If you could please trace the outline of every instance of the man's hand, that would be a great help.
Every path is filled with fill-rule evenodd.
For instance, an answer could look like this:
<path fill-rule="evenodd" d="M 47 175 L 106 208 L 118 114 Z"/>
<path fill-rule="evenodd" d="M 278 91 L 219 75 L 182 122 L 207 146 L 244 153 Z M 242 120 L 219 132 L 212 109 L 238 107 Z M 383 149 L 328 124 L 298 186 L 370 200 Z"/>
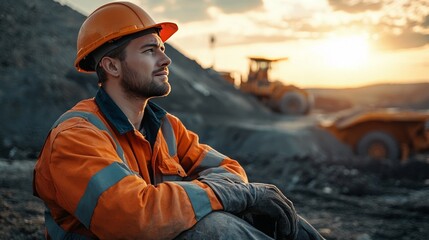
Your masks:
<path fill-rule="evenodd" d="M 297 215 L 294 207 L 292 202 L 284 196 L 280 190 L 276 186 L 268 184 L 256 183 L 250 183 L 249 186 L 251 190 L 256 192 L 253 194 L 254 200 L 248 207 L 245 211 L 246 213 L 250 213 L 253 215 L 260 215 L 269 217 L 271 219 L 275 220 L 276 225 L 275 227 L 276 239 L 295 239 L 296 234 L 297 230 Z"/>
<path fill-rule="evenodd" d="M 210 186 L 217 195 L 224 207 L 224 211 L 236 214 L 240 214 L 249 213 L 257 215 L 265 216 L 273 220 L 276 224 L 276 239 L 295 239 L 297 232 L 297 215 L 291 201 L 284 196 L 278 188 L 273 185 L 258 183 L 238 183 L 217 174 L 207 174 L 209 175 L 199 177 L 199 180 Z"/>

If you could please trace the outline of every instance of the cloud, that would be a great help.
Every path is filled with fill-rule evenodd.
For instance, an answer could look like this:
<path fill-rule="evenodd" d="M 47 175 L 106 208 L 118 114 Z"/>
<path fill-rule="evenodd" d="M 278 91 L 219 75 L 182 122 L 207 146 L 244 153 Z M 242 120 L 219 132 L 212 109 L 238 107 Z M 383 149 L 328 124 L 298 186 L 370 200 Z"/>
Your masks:
<path fill-rule="evenodd" d="M 425 17 L 425 19 L 422 24 L 422 27 L 427 28 L 429 28 L 429 15 Z"/>
<path fill-rule="evenodd" d="M 184 23 L 187 22 L 205 20 L 209 18 L 209 16 L 207 13 L 207 5 L 205 1 L 183 0 L 174 1 L 170 0 L 157 1 L 145 0 L 141 0 L 140 6 L 147 8 L 150 13 L 154 15 L 157 19 L 161 17 L 166 18 Z"/>
<path fill-rule="evenodd" d="M 429 1 L 405 1 L 403 2 L 394 4 L 394 2 L 386 2 L 384 9 L 389 10 L 383 17 L 378 25 L 375 26 L 375 33 L 379 34 L 378 48 L 390 50 L 399 49 L 415 48 L 422 47 L 429 44 Z"/>
<path fill-rule="evenodd" d="M 255 9 L 263 6 L 262 0 L 233 1 L 227 0 L 201 0 L 197 1 L 193 0 L 160 0 L 156 1 L 146 0 L 141 0 L 141 6 L 145 6 L 150 8 L 152 10 L 149 12 L 154 12 L 159 15 L 162 15 L 164 18 L 175 19 L 180 22 L 185 23 L 196 21 L 203 21 L 211 18 L 207 10 L 211 7 L 216 7 L 225 13 L 240 13 Z"/>
<path fill-rule="evenodd" d="M 382 2 L 366 1 L 364 0 L 360 1 L 350 0 L 328 0 L 328 2 L 333 9 L 335 10 L 342 11 L 350 13 L 355 13 L 367 11 L 376 11 L 381 10 L 382 6 Z"/>
<path fill-rule="evenodd" d="M 223 12 L 228 13 L 236 13 L 245 12 L 250 10 L 259 8 L 263 6 L 263 4 L 262 0 L 248 0 L 244 1 L 222 0 L 211 0 L 211 3 L 215 6 L 221 9 Z"/>
<path fill-rule="evenodd" d="M 216 34 L 215 36 L 218 41 L 216 45 L 219 47 L 242 45 L 257 43 L 265 43 L 267 44 L 272 43 L 285 42 L 300 39 L 297 37 L 288 36 L 280 35 L 267 35 L 253 34 L 244 36 L 242 35 L 228 35 L 228 37 L 227 38 L 225 34 Z M 217 37 L 217 36 L 221 36 L 223 38 L 219 39 Z"/>
<path fill-rule="evenodd" d="M 361 29 L 368 32 L 371 36 L 378 36 L 374 44 L 378 50 L 392 50 L 414 48 L 422 47 L 429 44 L 429 1 L 415 1 L 407 0 L 401 1 L 381 0 L 377 1 L 371 0 L 328 0 L 330 7 L 335 11 L 330 14 L 333 16 L 338 13 L 342 13 L 341 17 L 342 21 L 340 24 L 330 24 L 326 22 L 316 26 L 310 24 L 302 26 L 301 30 L 325 33 L 330 30 L 348 29 Z"/>
<path fill-rule="evenodd" d="M 413 31 L 409 29 L 397 34 L 385 32 L 380 34 L 378 39 L 376 43 L 377 48 L 383 50 L 390 50 L 405 49 L 422 47 L 429 44 L 429 34 L 419 33 Z"/>
<path fill-rule="evenodd" d="M 332 33 L 339 32 L 354 34 L 365 33 L 369 35 L 378 37 L 375 45 L 378 49 L 387 50 L 414 48 L 429 45 L 429 0 L 416 1 L 412 0 L 395 1 L 389 0 L 329 0 L 325 2 L 311 0 L 271 0 L 267 1 L 257 0 L 238 1 L 222 0 L 161 0 L 157 1 L 145 0 L 140 0 L 142 6 L 147 7 L 149 12 L 155 14 L 155 19 L 166 19 L 177 22 L 182 26 L 188 27 L 193 26 L 192 30 L 182 33 L 182 37 L 193 36 L 195 30 L 206 33 L 215 33 L 225 37 L 225 42 L 218 42 L 222 45 L 231 45 L 262 42 L 275 42 L 292 41 L 298 39 L 314 39 L 326 37 Z"/>

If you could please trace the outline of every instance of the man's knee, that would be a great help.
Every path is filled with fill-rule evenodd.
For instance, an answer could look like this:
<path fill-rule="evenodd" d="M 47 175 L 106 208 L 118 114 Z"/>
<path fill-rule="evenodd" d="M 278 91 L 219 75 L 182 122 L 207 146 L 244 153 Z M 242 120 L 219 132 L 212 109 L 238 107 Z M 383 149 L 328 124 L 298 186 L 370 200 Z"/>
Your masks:
<path fill-rule="evenodd" d="M 207 236 L 207 235 L 211 235 L 209 236 L 220 234 L 225 231 L 234 229 L 237 224 L 241 224 L 237 218 L 237 217 L 231 214 L 224 212 L 220 211 L 216 211 L 209 214 L 203 218 L 193 227 L 196 230 L 197 234 L 202 233 Z"/>
<path fill-rule="evenodd" d="M 175 240 L 194 239 L 239 239 L 271 239 L 263 233 L 258 230 L 242 219 L 236 216 L 226 212 L 221 211 L 217 211 L 209 214 L 202 219 L 195 225 L 190 229 L 180 234 Z"/>

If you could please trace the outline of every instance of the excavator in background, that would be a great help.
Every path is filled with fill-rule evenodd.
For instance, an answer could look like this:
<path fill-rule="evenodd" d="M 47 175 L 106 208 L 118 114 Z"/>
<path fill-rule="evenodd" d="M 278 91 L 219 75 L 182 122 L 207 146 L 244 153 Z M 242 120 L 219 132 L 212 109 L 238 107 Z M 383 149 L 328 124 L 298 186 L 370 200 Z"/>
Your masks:
<path fill-rule="evenodd" d="M 410 156 L 429 151 L 429 112 L 425 111 L 412 111 L 384 108 L 383 109 L 357 110 L 350 111 L 332 120 L 321 122 L 321 127 L 325 128 L 341 141 L 350 146 L 354 153 L 359 156 L 368 157 L 373 160 L 382 161 L 386 161 L 392 163 L 397 163 L 408 160 Z"/>
<path fill-rule="evenodd" d="M 240 80 L 239 89 L 254 96 L 273 111 L 283 114 L 290 115 L 305 115 L 310 112 L 312 105 L 313 99 L 310 93 L 293 85 L 286 85 L 279 81 L 272 81 L 269 77 L 269 72 L 272 67 L 272 63 L 287 60 L 288 58 L 271 59 L 259 57 L 249 57 L 249 71 L 247 81 Z M 221 74 L 225 80 L 233 84 L 234 84 L 234 79 L 229 72 L 221 72 Z"/>

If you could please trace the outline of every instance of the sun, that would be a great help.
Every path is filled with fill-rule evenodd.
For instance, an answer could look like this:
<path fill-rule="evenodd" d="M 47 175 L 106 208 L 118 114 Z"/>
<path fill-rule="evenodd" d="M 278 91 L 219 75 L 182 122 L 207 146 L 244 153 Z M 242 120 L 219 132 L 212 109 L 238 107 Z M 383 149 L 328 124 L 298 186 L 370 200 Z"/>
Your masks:
<path fill-rule="evenodd" d="M 350 36 L 334 37 L 323 40 L 321 46 L 323 57 L 322 57 L 325 64 L 333 68 L 350 69 L 352 68 L 355 69 L 360 67 L 368 61 L 369 51 L 369 46 L 368 39 L 364 36 L 358 35 Z"/>

